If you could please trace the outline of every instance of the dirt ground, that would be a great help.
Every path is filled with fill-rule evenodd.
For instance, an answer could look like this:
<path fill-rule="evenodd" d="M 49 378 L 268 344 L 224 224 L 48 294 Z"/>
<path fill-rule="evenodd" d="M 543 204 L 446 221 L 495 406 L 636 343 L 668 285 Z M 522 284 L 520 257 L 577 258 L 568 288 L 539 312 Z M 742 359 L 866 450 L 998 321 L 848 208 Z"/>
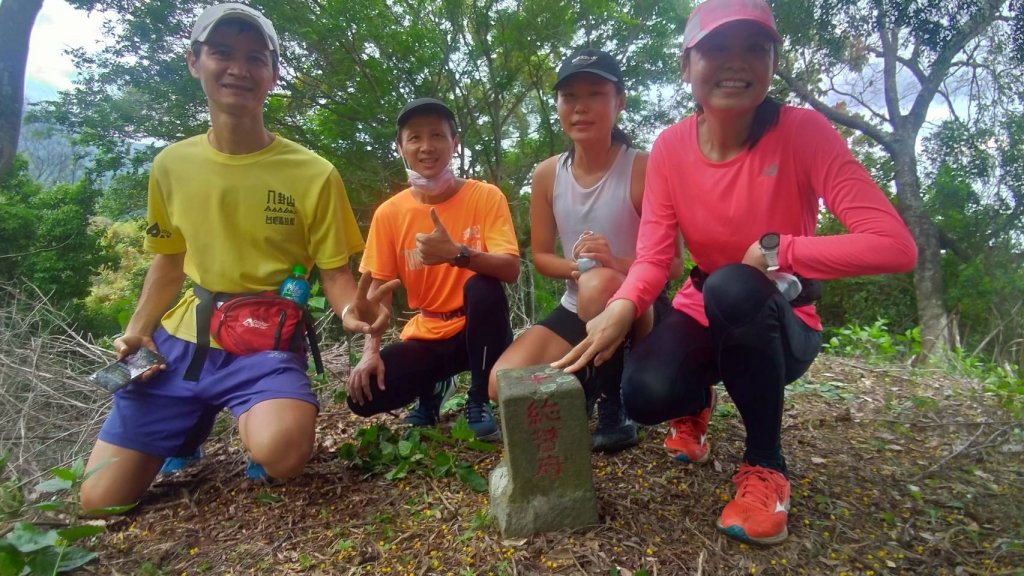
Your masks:
<path fill-rule="evenodd" d="M 710 424 L 713 457 L 706 465 L 688 466 L 668 459 L 661 446 L 666 426 L 644 428 L 639 447 L 616 455 L 594 455 L 592 460 L 600 513 L 600 524 L 523 539 L 504 540 L 487 517 L 488 499 L 454 477 L 438 478 L 415 474 L 391 482 L 382 475 L 368 476 L 339 459 L 336 450 L 368 422 L 350 415 L 341 404 L 325 404 L 317 451 L 305 475 L 285 485 L 265 487 L 244 478 L 245 456 L 230 433 L 207 445 L 207 457 L 198 465 L 159 481 L 138 510 L 111 521 L 98 549 L 101 558 L 84 570 L 96 574 L 168 575 L 225 574 L 458 575 L 600 574 L 605 575 L 849 574 L 854 575 L 1024 574 L 1024 425 L 1007 414 L 977 383 L 962 381 L 944 373 L 821 356 L 808 375 L 788 388 L 783 437 L 794 493 L 787 542 L 767 549 L 735 543 L 714 530 L 717 515 L 732 493 L 731 479 L 742 454 L 742 424 L 724 393 Z M 460 448 L 455 455 L 486 476 L 501 456 Z M 383 417 L 388 426 L 400 427 L 399 418 Z"/>

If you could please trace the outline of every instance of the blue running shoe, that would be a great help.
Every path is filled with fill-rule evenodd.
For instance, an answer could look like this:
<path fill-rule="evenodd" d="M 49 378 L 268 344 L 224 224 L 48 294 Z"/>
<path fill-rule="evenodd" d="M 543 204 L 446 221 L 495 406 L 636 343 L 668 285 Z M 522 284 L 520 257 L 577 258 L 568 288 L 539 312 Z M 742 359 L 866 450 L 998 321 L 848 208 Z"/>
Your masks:
<path fill-rule="evenodd" d="M 247 477 L 251 480 L 258 482 L 271 483 L 272 481 L 271 477 L 267 474 L 263 466 L 257 463 L 250 458 L 247 461 L 245 473 Z"/>
<path fill-rule="evenodd" d="M 202 449 L 200 446 L 192 455 L 186 456 L 178 456 L 166 458 L 158 474 L 166 476 L 173 474 L 182 470 L 187 467 L 197 464 L 201 459 L 203 455 Z"/>

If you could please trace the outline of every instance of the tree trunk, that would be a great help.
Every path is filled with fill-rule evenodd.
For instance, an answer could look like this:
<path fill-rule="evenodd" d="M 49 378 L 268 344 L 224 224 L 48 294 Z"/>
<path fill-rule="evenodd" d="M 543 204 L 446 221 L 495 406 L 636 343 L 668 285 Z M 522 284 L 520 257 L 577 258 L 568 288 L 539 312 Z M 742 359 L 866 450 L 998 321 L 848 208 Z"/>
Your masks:
<path fill-rule="evenodd" d="M 3 0 L 0 4 L 0 181 L 4 180 L 13 163 L 19 139 L 24 103 L 24 85 L 30 35 L 36 17 L 42 5 L 42 0 Z"/>
<path fill-rule="evenodd" d="M 941 254 L 938 230 L 926 211 L 920 189 L 914 146 L 915 138 L 895 136 L 892 151 L 895 170 L 896 191 L 900 212 L 917 243 L 918 259 L 914 279 L 918 316 L 920 322 L 923 354 L 926 358 L 940 356 L 950 350 L 949 317 L 943 305 L 944 281 L 941 263 Z"/>

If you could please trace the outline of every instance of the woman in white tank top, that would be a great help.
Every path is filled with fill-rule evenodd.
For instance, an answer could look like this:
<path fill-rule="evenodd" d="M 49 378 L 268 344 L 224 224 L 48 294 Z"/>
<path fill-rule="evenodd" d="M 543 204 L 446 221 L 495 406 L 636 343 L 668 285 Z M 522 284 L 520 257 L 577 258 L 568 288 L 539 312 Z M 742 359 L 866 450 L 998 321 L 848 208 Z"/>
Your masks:
<path fill-rule="evenodd" d="M 495 364 L 490 377 L 490 396 L 497 399 L 497 370 L 554 362 L 566 354 L 586 336 L 586 322 L 600 313 L 622 282 L 634 258 L 646 166 L 647 152 L 637 151 L 615 121 L 626 105 L 621 69 L 612 56 L 600 50 L 584 49 L 568 57 L 560 66 L 555 86 L 557 111 L 562 129 L 573 142 L 568 152 L 548 158 L 537 166 L 532 179 L 531 214 L 533 264 L 542 275 L 566 280 L 566 290 L 557 309 L 518 337 Z M 636 445 L 636 426 L 625 418 L 619 393 L 622 368 L 622 349 L 600 367 L 579 375 L 587 393 L 589 406 L 598 399 L 598 425 L 594 435 L 594 450 L 615 451 Z M 643 337 L 653 326 L 653 310 L 647 310 L 636 322 L 633 337 Z M 560 239 L 561 255 L 556 250 L 556 237 Z"/>

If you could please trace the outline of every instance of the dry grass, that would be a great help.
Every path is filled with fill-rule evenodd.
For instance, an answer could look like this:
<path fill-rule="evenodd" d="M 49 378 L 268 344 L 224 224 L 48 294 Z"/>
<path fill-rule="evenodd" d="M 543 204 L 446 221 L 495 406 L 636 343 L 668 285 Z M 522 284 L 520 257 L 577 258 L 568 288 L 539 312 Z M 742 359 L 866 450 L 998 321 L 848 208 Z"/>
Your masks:
<path fill-rule="evenodd" d="M 64 314 L 48 305 L 43 295 L 29 287 L 19 290 L 11 285 L 0 284 L 0 452 L 11 453 L 10 463 L 22 478 L 32 478 L 55 466 L 67 463 L 86 452 L 90 447 L 109 405 L 109 395 L 85 381 L 85 376 L 93 369 L 113 360 L 112 353 L 79 336 Z"/>

